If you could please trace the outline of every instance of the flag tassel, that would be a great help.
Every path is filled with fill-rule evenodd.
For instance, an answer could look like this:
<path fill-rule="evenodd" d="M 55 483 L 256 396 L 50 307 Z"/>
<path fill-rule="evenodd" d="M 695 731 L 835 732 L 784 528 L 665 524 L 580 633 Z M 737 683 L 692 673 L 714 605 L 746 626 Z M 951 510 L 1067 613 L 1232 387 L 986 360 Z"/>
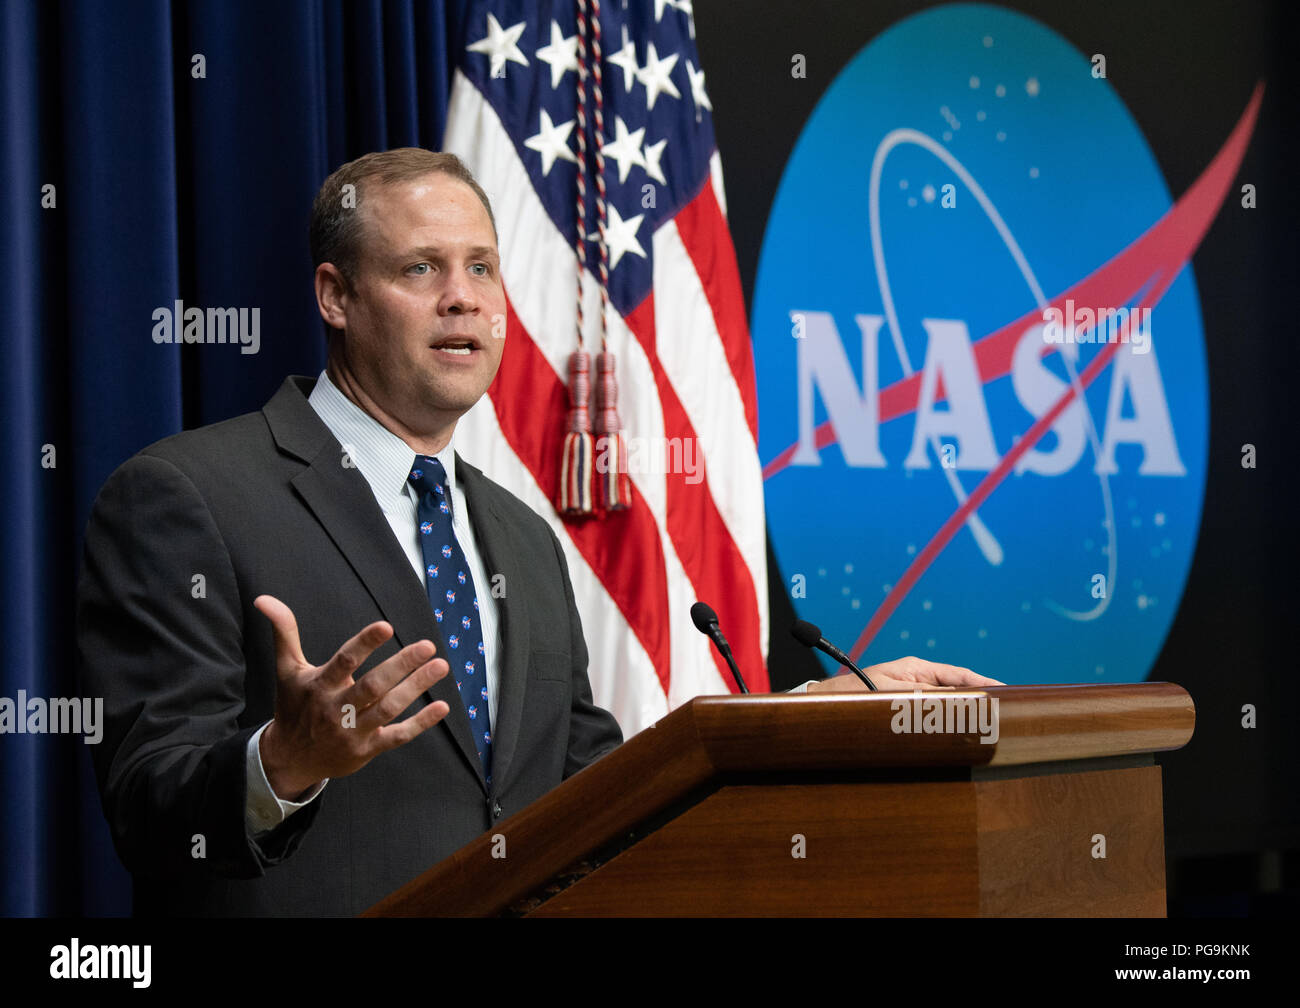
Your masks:
<path fill-rule="evenodd" d="M 590 516 L 594 511 L 593 488 L 593 441 L 589 408 L 590 394 L 590 355 L 581 349 L 570 354 L 568 367 L 570 404 L 562 450 L 560 491 L 557 509 L 561 515 L 572 518 Z"/>
<path fill-rule="evenodd" d="M 615 359 L 613 353 L 602 351 L 596 355 L 597 376 L 596 393 L 596 434 L 598 490 L 603 508 L 609 512 L 627 509 L 631 502 L 631 490 L 627 467 L 627 451 L 617 411 L 617 384 L 615 372 Z"/>

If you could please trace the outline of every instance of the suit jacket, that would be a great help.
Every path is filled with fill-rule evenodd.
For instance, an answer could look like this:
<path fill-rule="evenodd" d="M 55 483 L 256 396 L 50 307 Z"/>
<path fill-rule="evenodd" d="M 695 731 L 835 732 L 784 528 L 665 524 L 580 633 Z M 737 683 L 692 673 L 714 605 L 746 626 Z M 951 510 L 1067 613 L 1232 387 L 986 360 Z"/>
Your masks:
<path fill-rule="evenodd" d="M 273 630 L 251 601 L 264 592 L 284 601 L 296 614 L 304 656 L 320 665 L 363 626 L 383 618 L 396 632 L 357 672 L 358 676 L 411 642 L 427 638 L 448 654 L 427 597 L 359 470 L 345 464 L 342 448 L 305 399 L 315 381 L 291 376 L 262 411 L 161 440 L 124 463 L 103 486 L 88 524 L 76 619 L 85 695 L 104 697 L 106 733 L 93 754 L 103 804 L 119 855 L 134 876 L 136 913 L 337 915 L 358 913 L 622 742 L 616 721 L 593 703 L 586 669 L 587 653 L 564 556 L 550 527 L 524 504 L 458 457 L 457 468 L 484 563 L 498 588 L 503 647 L 499 695 L 493 699 L 494 784 L 485 785 L 465 710 L 449 674 L 405 713 L 439 698 L 451 707 L 444 721 L 348 777 L 331 781 L 317 799 L 256 842 L 245 828 L 245 753 L 250 736 L 273 715 L 276 681 Z"/>

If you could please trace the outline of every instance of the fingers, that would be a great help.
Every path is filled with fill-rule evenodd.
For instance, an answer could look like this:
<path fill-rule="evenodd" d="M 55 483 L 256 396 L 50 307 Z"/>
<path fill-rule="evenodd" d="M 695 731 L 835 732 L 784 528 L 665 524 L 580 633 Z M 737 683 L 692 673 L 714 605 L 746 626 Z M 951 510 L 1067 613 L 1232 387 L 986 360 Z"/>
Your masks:
<path fill-rule="evenodd" d="M 292 668 L 310 667 L 302 653 L 296 619 L 287 605 L 270 595 L 261 595 L 254 599 L 253 604 L 271 623 L 275 642 L 277 670 L 283 671 Z"/>
<path fill-rule="evenodd" d="M 288 606 L 274 597 L 266 594 L 255 597 L 253 604 L 272 624 L 276 650 L 278 670 L 313 668 L 302 652 L 296 617 Z M 381 621 L 369 625 L 344 644 L 329 662 L 320 669 L 328 680 L 340 685 L 350 682 L 351 675 L 373 651 L 393 635 L 391 624 Z"/>
<path fill-rule="evenodd" d="M 976 673 L 968 668 L 939 663 L 927 663 L 929 669 L 934 675 L 933 681 L 942 685 L 974 687 L 996 685 L 1006 685 L 999 681 Z"/>
<path fill-rule="evenodd" d="M 922 680 L 902 680 L 876 674 L 872 674 L 867 670 L 870 677 L 880 692 L 944 691 L 951 690 L 953 686 L 933 683 Z"/>
<path fill-rule="evenodd" d="M 420 665 L 366 709 L 357 722 L 358 729 L 368 732 L 381 729 L 408 708 L 418 697 L 449 672 L 448 662 L 440 658 L 428 661 Z M 368 673 L 365 679 L 371 678 L 376 672 Z"/>
<path fill-rule="evenodd" d="M 351 684 L 353 674 L 375 649 L 391 638 L 394 632 L 390 623 L 380 621 L 369 625 L 342 645 L 332 658 L 321 669 L 321 675 L 326 681 L 338 686 L 347 686 Z"/>
<path fill-rule="evenodd" d="M 443 701 L 434 701 L 423 708 L 416 714 L 404 720 L 378 729 L 375 734 L 379 744 L 379 752 L 395 748 L 408 742 L 446 717 L 449 712 L 448 704 Z"/>
<path fill-rule="evenodd" d="M 925 662 L 909 659 L 900 659 L 893 662 L 872 666 L 865 670 L 880 692 L 936 691 L 1006 685 L 998 681 L 975 673 L 963 667 Z M 839 674 L 808 686 L 808 692 L 866 692 L 866 687 L 850 674 Z"/>
<path fill-rule="evenodd" d="M 872 666 L 865 671 L 874 680 L 877 676 L 923 685 L 928 684 L 947 687 L 976 687 L 1006 685 L 997 680 L 977 674 L 965 667 L 933 662 L 909 656 Z"/>
<path fill-rule="evenodd" d="M 1007 685 L 1005 682 L 975 673 L 969 670 L 965 670 L 967 674 L 966 678 L 958 685 L 975 686 L 1003 686 Z"/>
<path fill-rule="evenodd" d="M 358 710 L 365 710 L 378 701 L 395 686 L 416 670 L 436 656 L 436 647 L 427 639 L 411 644 L 386 659 L 353 684 L 344 696 L 346 700 L 355 704 Z"/>

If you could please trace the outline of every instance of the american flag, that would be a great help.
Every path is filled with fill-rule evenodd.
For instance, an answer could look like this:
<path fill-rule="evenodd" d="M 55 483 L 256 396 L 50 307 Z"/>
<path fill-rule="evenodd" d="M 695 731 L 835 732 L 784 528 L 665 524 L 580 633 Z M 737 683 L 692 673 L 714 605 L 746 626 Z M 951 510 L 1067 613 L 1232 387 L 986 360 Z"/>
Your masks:
<path fill-rule="evenodd" d="M 726 667 L 688 615 L 696 599 L 712 604 L 751 690 L 768 689 L 765 531 L 753 359 L 712 126 L 710 102 L 695 42 L 690 0 L 495 2 L 473 4 L 451 44 L 454 71 L 443 147 L 462 157 L 491 197 L 497 222 L 509 312 L 504 363 L 489 393 L 458 426 L 456 450 L 550 521 L 565 549 L 590 654 L 594 698 L 632 735 L 692 696 L 735 691 Z M 620 419 L 628 443 L 632 493 L 629 509 L 582 521 L 563 521 L 555 510 L 568 399 L 566 362 L 578 345 L 578 81 L 582 57 L 588 80 L 586 119 L 587 199 L 583 334 L 589 352 L 601 349 L 600 254 L 594 178 L 597 147 L 603 153 L 608 275 L 607 348 L 616 355 Z M 595 21 L 599 20 L 601 95 L 595 96 Z M 580 8 L 590 13 L 580 39 Z M 605 132 L 596 133 L 597 103 Z"/>

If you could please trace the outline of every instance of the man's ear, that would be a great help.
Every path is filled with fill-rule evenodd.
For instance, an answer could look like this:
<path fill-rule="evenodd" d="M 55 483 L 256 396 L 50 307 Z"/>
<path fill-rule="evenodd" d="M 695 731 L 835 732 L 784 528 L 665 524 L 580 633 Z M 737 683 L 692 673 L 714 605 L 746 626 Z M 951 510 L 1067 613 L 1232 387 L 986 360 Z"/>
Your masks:
<path fill-rule="evenodd" d="M 314 280 L 316 298 L 319 312 L 327 325 L 336 330 L 342 331 L 346 329 L 347 302 L 349 293 L 349 285 L 335 264 L 326 262 L 319 265 L 316 270 Z"/>

